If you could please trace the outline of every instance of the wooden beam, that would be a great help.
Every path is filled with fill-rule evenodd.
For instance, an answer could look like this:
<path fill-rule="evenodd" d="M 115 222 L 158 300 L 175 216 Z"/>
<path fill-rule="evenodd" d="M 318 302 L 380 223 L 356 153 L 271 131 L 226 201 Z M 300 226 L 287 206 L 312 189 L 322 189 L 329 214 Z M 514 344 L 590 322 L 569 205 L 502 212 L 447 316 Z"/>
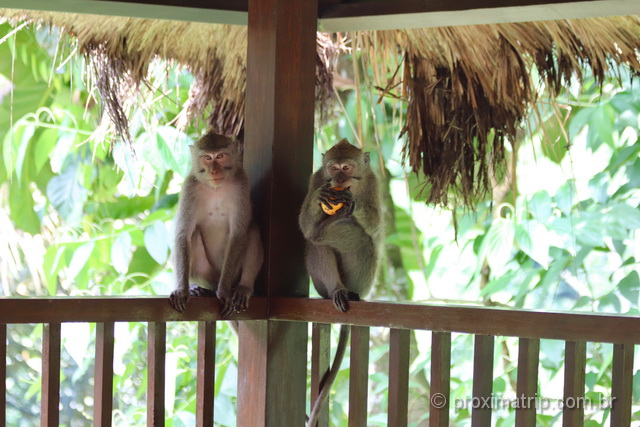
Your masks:
<path fill-rule="evenodd" d="M 308 276 L 304 267 L 304 241 L 297 229 L 298 207 L 302 204 L 307 188 L 307 182 L 312 170 L 315 94 L 317 0 L 249 0 L 245 144 L 244 165 L 250 179 L 256 219 L 261 229 L 265 250 L 265 261 L 257 292 L 269 296 L 308 296 Z M 306 413 L 307 324 L 272 321 L 239 322 L 239 367 L 237 425 L 242 426 L 268 426 L 303 425 Z"/>
<path fill-rule="evenodd" d="M 165 417 L 165 381 L 166 359 L 166 323 L 160 322 L 150 322 L 148 325 L 148 352 L 147 381 L 147 426 L 164 427 Z"/>
<path fill-rule="evenodd" d="M 95 365 L 94 378 L 94 425 L 98 427 L 110 427 L 112 424 L 113 396 L 113 371 L 114 349 L 114 322 L 96 323 Z"/>
<path fill-rule="evenodd" d="M 351 333 L 350 365 L 349 384 L 349 403 L 348 426 L 366 426 L 368 412 L 367 408 L 368 396 L 369 359 L 370 341 L 370 329 L 367 327 L 357 327 L 351 326 Z"/>
<path fill-rule="evenodd" d="M 634 357 L 634 344 L 614 344 L 613 349 L 612 392 L 611 396 L 612 400 L 611 421 L 611 426 L 626 426 L 631 424 L 633 397 Z"/>
<path fill-rule="evenodd" d="M 350 310 L 345 313 L 338 312 L 331 301 L 325 299 L 271 298 L 269 304 L 269 319 L 300 321 L 310 321 L 322 323 L 340 323 L 360 326 L 385 327 L 467 333 L 479 335 L 511 336 L 529 338 L 572 340 L 582 340 L 592 342 L 620 342 L 640 344 L 640 317 L 636 316 L 565 313 L 546 313 L 523 310 L 417 304 L 406 304 L 358 301 L 350 302 Z"/>
<path fill-rule="evenodd" d="M 389 30 L 407 28 L 421 28 L 537 21 L 640 14 L 640 3 L 636 0 L 460 0 L 453 1 L 447 0 L 410 0 L 390 1 L 379 1 L 355 2 L 337 4 L 324 10 L 320 16 L 320 30 L 328 32 L 374 30 Z"/>
<path fill-rule="evenodd" d="M 410 354 L 410 343 L 411 331 L 404 329 L 390 329 L 389 366 L 388 405 L 388 418 L 387 425 L 393 427 L 406 427 L 408 423 L 409 374 Z"/>
<path fill-rule="evenodd" d="M 108 1 L 102 0 L 0 0 L 0 8 L 21 9 L 54 12 L 62 12 L 155 19 L 239 25 L 247 25 L 247 0 L 235 0 L 231 1 L 219 0 L 115 0 Z"/>
<path fill-rule="evenodd" d="M 267 314 L 266 298 L 255 297 L 251 298 L 248 311 L 238 313 L 234 313 L 228 318 L 222 318 L 220 314 L 220 305 L 217 298 L 205 297 L 191 297 L 185 313 L 179 313 L 169 305 L 169 297 L 154 297 L 137 296 L 133 297 L 92 297 L 72 298 L 64 297 L 42 298 L 14 298 L 0 297 L 0 323 L 10 324 L 25 323 L 109 322 L 113 321 L 128 322 L 206 321 L 229 320 L 264 319 Z"/>
<path fill-rule="evenodd" d="M 564 388 L 563 401 L 563 415 L 562 417 L 563 427 L 576 427 L 584 425 L 584 404 L 586 357 L 586 342 L 580 342 L 566 341 L 565 346 Z"/>
<path fill-rule="evenodd" d="M 516 397 L 518 404 L 516 408 L 516 427 L 535 427 L 536 423 L 536 401 L 538 394 L 538 368 L 539 362 L 540 340 L 534 339 L 521 338 L 519 341 L 519 350 L 517 374 L 517 386 Z"/>
<path fill-rule="evenodd" d="M 215 379 L 216 328 L 216 322 L 199 322 L 198 327 L 197 362 L 197 376 L 196 407 L 196 427 L 208 427 L 213 425 L 214 419 L 214 401 Z"/>
<path fill-rule="evenodd" d="M 635 0 L 459 0 L 454 2 L 445 0 L 424 1 L 420 0 L 384 0 L 340 3 L 336 0 L 319 0 L 319 30 L 328 32 L 417 28 L 521 22 L 640 14 L 640 4 Z M 6 8 L 130 17 L 239 25 L 248 25 L 248 0 L 109 0 L 0 0 L 0 8 Z"/>
<path fill-rule="evenodd" d="M 472 427 L 491 427 L 492 405 L 493 375 L 494 353 L 494 344 L 495 338 L 491 336 L 476 335 L 474 345 L 473 395 L 472 419 L 471 423 Z"/>
<path fill-rule="evenodd" d="M 432 337 L 431 360 L 431 376 L 430 399 L 429 427 L 449 427 L 450 389 L 451 349 L 451 333 L 445 332 L 433 332 Z"/>
<path fill-rule="evenodd" d="M 314 323 L 312 327 L 311 372 L 311 386 L 310 399 L 311 405 L 314 405 L 319 395 L 323 385 L 323 379 L 327 373 L 331 366 L 330 351 L 330 346 L 331 325 L 325 324 L 318 324 Z M 327 403 L 319 413 L 318 420 L 315 427 L 328 427 L 328 405 Z"/>
<path fill-rule="evenodd" d="M 60 362 L 61 340 L 61 327 L 60 323 L 44 324 L 42 350 L 41 405 L 41 427 L 53 427 L 59 425 L 60 382 Z"/>
<path fill-rule="evenodd" d="M 7 324 L 0 324 L 0 356 L 4 361 L 4 363 L 0 363 L 0 379 L 5 378 L 4 382 L 0 380 L 0 426 L 6 425 L 6 378 L 7 344 Z"/>

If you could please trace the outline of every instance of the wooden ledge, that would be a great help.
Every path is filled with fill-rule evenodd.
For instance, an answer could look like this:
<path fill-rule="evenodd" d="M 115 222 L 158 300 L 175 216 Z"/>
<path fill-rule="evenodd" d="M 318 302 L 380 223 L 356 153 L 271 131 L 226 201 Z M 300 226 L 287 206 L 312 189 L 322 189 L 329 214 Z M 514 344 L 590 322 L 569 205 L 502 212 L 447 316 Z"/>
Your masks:
<path fill-rule="evenodd" d="M 330 300 L 299 298 L 270 298 L 269 303 L 269 319 L 274 320 L 301 321 L 323 323 L 342 323 L 351 325 L 426 330 L 441 332 L 454 332 L 485 335 L 510 336 L 528 338 L 555 339 L 573 341 L 640 344 L 640 316 L 633 317 L 618 315 L 583 313 L 551 313 L 522 310 L 478 307 L 444 306 L 420 304 L 377 302 L 350 302 L 350 310 L 346 313 L 338 312 Z"/>
<path fill-rule="evenodd" d="M 188 304 L 187 313 L 178 313 L 169 305 L 168 297 L 115 296 L 109 297 L 0 298 L 0 324 L 33 323 L 102 322 L 164 322 L 179 321 L 274 320 L 301 322 L 336 323 L 360 326 L 421 330 L 544 339 L 556 339 L 570 341 L 640 344 L 640 317 L 610 314 L 584 313 L 539 312 L 523 310 L 476 307 L 429 305 L 413 303 L 371 302 L 351 302 L 348 313 L 338 312 L 329 300 L 313 298 L 253 297 L 246 312 L 233 314 L 230 318 L 221 318 L 219 301 L 215 298 L 193 297 Z"/>

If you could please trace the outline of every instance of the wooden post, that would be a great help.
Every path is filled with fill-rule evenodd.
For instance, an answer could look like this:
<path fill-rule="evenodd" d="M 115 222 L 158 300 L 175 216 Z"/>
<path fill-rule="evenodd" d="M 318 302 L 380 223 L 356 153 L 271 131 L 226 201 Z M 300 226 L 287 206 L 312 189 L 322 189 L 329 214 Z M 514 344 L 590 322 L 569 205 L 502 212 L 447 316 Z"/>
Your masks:
<path fill-rule="evenodd" d="M 114 322 L 102 322 L 96 324 L 95 364 L 94 379 L 94 426 L 99 427 L 110 427 L 112 423 L 113 395 L 113 370 L 114 348 Z"/>
<path fill-rule="evenodd" d="M 308 296 L 308 281 L 303 259 L 304 245 L 297 223 L 297 216 L 307 189 L 308 179 L 312 170 L 316 53 L 317 0 L 249 0 L 249 8 L 244 165 L 251 181 L 255 216 L 260 227 L 265 248 L 265 261 L 258 291 L 268 296 Z M 307 342 L 308 332 L 306 323 L 260 320 L 239 323 L 239 357 L 237 426 L 265 426 L 304 425 L 305 419 Z"/>

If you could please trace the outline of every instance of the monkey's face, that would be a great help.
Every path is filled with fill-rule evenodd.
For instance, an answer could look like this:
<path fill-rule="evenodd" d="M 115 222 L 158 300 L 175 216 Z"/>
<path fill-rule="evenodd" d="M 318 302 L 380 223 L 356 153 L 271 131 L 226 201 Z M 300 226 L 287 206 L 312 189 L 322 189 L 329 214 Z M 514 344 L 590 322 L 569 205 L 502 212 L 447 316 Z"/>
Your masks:
<path fill-rule="evenodd" d="M 361 178 L 358 175 L 359 165 L 355 162 L 348 160 L 328 161 L 325 167 L 325 177 L 328 183 L 333 187 L 352 188 L 357 185 L 357 181 Z"/>
<path fill-rule="evenodd" d="M 221 187 L 227 179 L 230 179 L 234 168 L 234 162 L 230 151 L 222 149 L 224 150 L 205 152 L 201 152 L 198 154 L 197 161 L 196 175 L 199 180 L 213 188 Z"/>

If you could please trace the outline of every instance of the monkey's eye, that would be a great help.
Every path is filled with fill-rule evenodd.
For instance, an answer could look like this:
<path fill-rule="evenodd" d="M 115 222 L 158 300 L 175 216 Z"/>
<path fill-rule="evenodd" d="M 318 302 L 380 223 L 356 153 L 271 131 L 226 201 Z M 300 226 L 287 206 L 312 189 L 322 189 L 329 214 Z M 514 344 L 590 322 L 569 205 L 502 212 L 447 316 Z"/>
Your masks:
<path fill-rule="evenodd" d="M 342 169 L 344 171 L 349 171 L 351 168 L 351 166 L 349 165 L 344 165 Z"/>
<path fill-rule="evenodd" d="M 216 159 L 219 160 L 223 159 L 225 156 L 225 154 L 224 153 L 220 153 L 216 155 Z"/>
<path fill-rule="evenodd" d="M 209 154 L 207 154 L 203 156 L 203 159 L 207 161 L 209 161 L 213 160 L 213 157 Z"/>
<path fill-rule="evenodd" d="M 340 170 L 339 166 L 337 165 L 332 165 L 331 167 L 330 165 L 330 170 L 332 171 L 336 171 Z"/>

